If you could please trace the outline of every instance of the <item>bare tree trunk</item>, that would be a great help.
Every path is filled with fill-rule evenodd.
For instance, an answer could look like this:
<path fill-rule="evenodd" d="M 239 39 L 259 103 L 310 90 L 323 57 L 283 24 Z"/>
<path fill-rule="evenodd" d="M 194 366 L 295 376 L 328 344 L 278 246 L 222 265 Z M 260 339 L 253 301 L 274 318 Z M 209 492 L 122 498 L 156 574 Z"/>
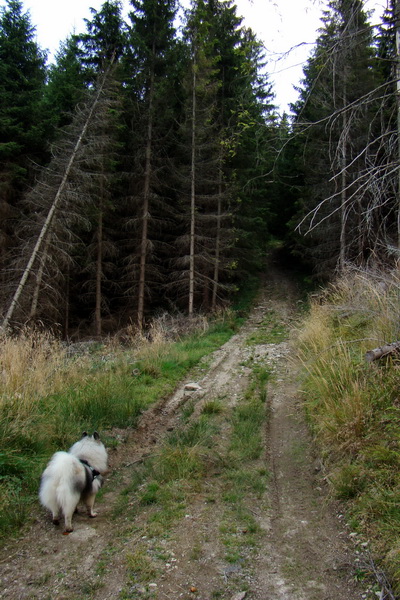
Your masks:
<path fill-rule="evenodd" d="M 32 299 L 31 308 L 29 318 L 31 319 L 35 319 L 37 311 L 38 301 L 42 282 L 45 264 L 46 263 L 48 250 L 50 243 L 51 235 L 48 235 L 45 242 L 45 246 L 43 252 L 41 256 L 33 294 Z"/>
<path fill-rule="evenodd" d="M 69 176 L 75 160 L 92 118 L 104 86 L 109 70 L 104 75 L 101 83 L 86 120 L 67 164 L 62 180 L 41 230 L 36 243 L 18 285 L 6 314 L 1 325 L 1 329 L 5 330 L 8 326 L 31 271 L 39 251 L 43 242 L 51 228 L 52 222 L 57 209 Z M 110 66 L 111 67 L 113 61 L 112 59 Z"/>
<path fill-rule="evenodd" d="M 395 17 L 396 39 L 396 78 L 397 92 L 396 96 L 397 104 L 397 138 L 398 144 L 397 148 L 398 172 L 397 207 L 397 247 L 400 248 L 400 0 L 396 0 L 395 7 Z"/>
<path fill-rule="evenodd" d="M 212 310 L 216 309 L 219 280 L 220 260 L 221 230 L 222 196 L 222 159 L 220 158 L 219 178 L 218 187 L 217 217 L 216 230 L 214 266 L 213 284 L 212 295 Z"/>
<path fill-rule="evenodd" d="M 103 211 L 100 209 L 98 217 L 97 246 L 96 269 L 95 315 L 95 331 L 97 336 L 101 336 L 102 332 L 102 314 L 101 310 L 102 302 L 102 289 L 103 267 Z"/>
<path fill-rule="evenodd" d="M 150 189 L 151 169 L 152 165 L 153 121 L 154 85 L 154 62 L 151 68 L 150 79 L 147 132 L 147 138 L 145 154 L 145 165 L 143 198 L 142 217 L 142 231 L 140 249 L 139 288 L 138 286 L 138 302 L 137 323 L 140 330 L 144 325 L 144 307 L 146 280 L 146 268 L 147 260 L 148 238 L 149 211 Z M 155 48 L 153 43 L 153 58 L 155 53 Z"/>
<path fill-rule="evenodd" d="M 66 338 L 68 337 L 69 327 L 70 305 L 69 299 L 70 297 L 70 270 L 68 265 L 67 269 L 68 269 L 66 276 L 65 300 L 65 304 L 64 327 L 64 337 Z"/>
<path fill-rule="evenodd" d="M 193 316 L 194 306 L 194 293 L 195 271 L 195 259 L 194 255 L 195 251 L 195 191 L 196 176 L 195 165 L 196 143 L 196 66 L 196 62 L 194 58 L 193 71 L 193 77 L 192 84 L 193 88 L 192 93 L 192 141 L 191 164 L 191 210 L 190 233 L 189 266 L 189 303 L 188 312 L 189 316 Z"/>
<path fill-rule="evenodd" d="M 341 209 L 340 214 L 341 218 L 340 233 L 339 271 L 340 269 L 341 273 L 344 269 L 346 260 L 346 232 L 347 210 L 347 202 L 346 204 L 347 196 L 346 185 L 347 175 L 346 171 L 347 161 L 347 121 L 348 119 L 346 110 L 347 98 L 346 81 L 344 81 L 343 88 L 343 124 L 341 150 Z M 344 77 L 346 77 L 346 73 L 344 73 Z"/>
<path fill-rule="evenodd" d="M 386 356 L 390 354 L 398 354 L 400 349 L 400 341 L 396 341 L 371 350 L 367 351 L 365 355 L 366 362 L 371 362 L 375 360 Z"/>

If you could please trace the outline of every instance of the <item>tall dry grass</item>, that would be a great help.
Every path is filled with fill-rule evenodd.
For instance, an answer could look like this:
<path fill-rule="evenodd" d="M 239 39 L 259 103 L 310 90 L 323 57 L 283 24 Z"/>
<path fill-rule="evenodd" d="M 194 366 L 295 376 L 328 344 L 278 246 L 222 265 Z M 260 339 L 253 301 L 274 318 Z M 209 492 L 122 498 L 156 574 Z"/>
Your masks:
<path fill-rule="evenodd" d="M 0 443 L 1 447 L 7 446 L 19 436 L 26 440 L 32 437 L 32 432 L 38 424 L 38 416 L 42 409 L 41 405 L 43 397 L 61 391 L 65 385 L 67 374 L 65 368 L 65 350 L 59 342 L 50 335 L 44 334 L 36 331 L 22 330 L 18 336 L 10 336 L 4 335 L 0 337 Z"/>
<path fill-rule="evenodd" d="M 2 397 L 16 397 L 29 403 L 33 398 L 56 388 L 62 383 L 60 376 L 61 367 L 65 359 L 65 350 L 57 340 L 48 334 L 27 330 L 23 330 L 17 337 L 4 335 L 0 337 L 0 391 Z"/>
<path fill-rule="evenodd" d="M 395 591 L 400 593 L 400 553 L 394 555 L 393 549 L 400 537 L 400 424 L 400 357 L 395 355 L 370 363 L 365 360 L 365 353 L 369 350 L 400 339 L 400 272 L 378 273 L 349 271 L 314 301 L 298 332 L 297 341 L 298 354 L 302 365 L 302 383 L 306 410 L 322 456 L 325 463 L 326 475 L 338 497 L 348 503 L 348 512 L 352 528 L 358 530 L 370 541 L 376 558 L 390 574 Z"/>

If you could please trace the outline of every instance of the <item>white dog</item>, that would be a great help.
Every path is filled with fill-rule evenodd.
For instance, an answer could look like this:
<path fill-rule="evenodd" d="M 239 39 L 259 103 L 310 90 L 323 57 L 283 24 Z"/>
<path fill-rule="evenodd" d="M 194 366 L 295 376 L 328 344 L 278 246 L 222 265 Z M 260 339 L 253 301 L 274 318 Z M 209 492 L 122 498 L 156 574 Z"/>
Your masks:
<path fill-rule="evenodd" d="M 65 534 L 73 532 L 72 517 L 80 500 L 85 504 L 89 517 L 96 517 L 97 513 L 93 512 L 95 497 L 103 482 L 103 476 L 108 469 L 107 464 L 108 457 L 106 450 L 96 431 L 92 436 L 84 432 L 81 439 L 72 446 L 68 452 L 61 451 L 54 454 L 42 475 L 39 495 L 41 503 L 52 512 L 54 524 L 58 525 L 62 514 L 65 521 Z"/>

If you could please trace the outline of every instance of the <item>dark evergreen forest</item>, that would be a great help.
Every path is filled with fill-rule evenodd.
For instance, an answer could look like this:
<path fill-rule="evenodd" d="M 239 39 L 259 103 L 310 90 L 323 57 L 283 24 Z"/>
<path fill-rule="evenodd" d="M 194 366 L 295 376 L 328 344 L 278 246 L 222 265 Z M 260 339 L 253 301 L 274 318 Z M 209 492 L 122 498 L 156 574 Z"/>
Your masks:
<path fill-rule="evenodd" d="M 325 10 L 317 43 L 304 69 L 304 77 L 291 116 L 278 114 L 262 44 L 243 23 L 233 0 L 193 0 L 180 25 L 177 0 L 131 0 L 128 18 L 124 20 L 120 0 L 107 0 L 86 22 L 86 30 L 63 41 L 52 64 L 35 40 L 35 27 L 21 0 L 7 0 L 0 13 L 0 307 L 4 327 L 38 323 L 64 336 L 82 334 L 101 335 L 131 324 L 142 328 L 160 311 L 190 315 L 214 311 L 229 304 L 262 270 L 267 250 L 279 240 L 291 262 L 304 266 L 318 278 L 327 279 L 346 268 L 391 268 L 398 260 L 400 241 L 399 178 L 399 59 L 395 44 L 400 2 L 392 0 L 380 23 L 372 23 L 361 0 L 331 0 Z"/>

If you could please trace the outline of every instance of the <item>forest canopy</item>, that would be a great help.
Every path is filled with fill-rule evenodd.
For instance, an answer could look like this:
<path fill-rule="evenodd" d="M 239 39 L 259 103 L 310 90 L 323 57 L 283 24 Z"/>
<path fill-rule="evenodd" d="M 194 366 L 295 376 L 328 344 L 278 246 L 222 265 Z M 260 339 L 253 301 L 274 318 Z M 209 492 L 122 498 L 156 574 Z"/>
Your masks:
<path fill-rule="evenodd" d="M 308 59 L 291 116 L 278 114 L 262 42 L 245 26 L 233 0 L 193 0 L 178 30 L 176 0 L 130 0 L 128 18 L 124 19 L 120 0 L 107 1 L 86 20 L 84 32 L 72 34 L 60 47 L 52 65 L 35 40 L 35 27 L 20 0 L 8 0 L 0 12 L 0 306 L 4 327 L 38 322 L 65 336 L 82 331 L 100 335 L 132 323 L 143 328 L 159 310 L 192 315 L 224 306 L 262 270 L 267 250 L 276 239 L 283 243 L 292 262 L 299 261 L 322 279 L 350 266 L 389 269 L 397 260 L 400 239 L 399 194 L 398 60 L 395 41 L 399 4 L 392 0 L 379 25 L 371 23 L 361 0 L 333 0 L 327 3 L 315 48 Z"/>

